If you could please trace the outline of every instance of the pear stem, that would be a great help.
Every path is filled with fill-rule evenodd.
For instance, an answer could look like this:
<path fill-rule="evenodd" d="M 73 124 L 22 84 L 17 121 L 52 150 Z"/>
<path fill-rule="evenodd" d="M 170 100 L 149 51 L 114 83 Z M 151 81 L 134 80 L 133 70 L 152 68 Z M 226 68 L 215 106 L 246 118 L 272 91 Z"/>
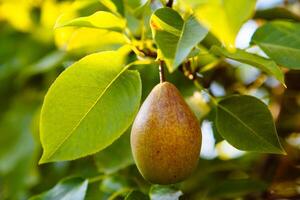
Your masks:
<path fill-rule="evenodd" d="M 159 66 L 159 71 L 160 79 L 160 83 L 163 83 L 165 81 L 165 77 L 164 70 L 163 61 L 160 61 Z"/>
<path fill-rule="evenodd" d="M 173 2 L 173 0 L 169 0 L 166 5 L 168 7 L 172 8 Z"/>

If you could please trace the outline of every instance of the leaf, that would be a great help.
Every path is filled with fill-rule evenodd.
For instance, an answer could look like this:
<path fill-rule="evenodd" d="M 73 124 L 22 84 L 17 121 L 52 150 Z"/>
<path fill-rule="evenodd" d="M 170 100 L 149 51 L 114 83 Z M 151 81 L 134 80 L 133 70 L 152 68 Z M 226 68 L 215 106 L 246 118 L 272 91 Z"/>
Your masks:
<path fill-rule="evenodd" d="M 37 74 L 44 73 L 45 73 L 56 67 L 60 65 L 66 57 L 66 53 L 61 51 L 56 51 L 52 52 L 42 58 L 35 63 L 22 70 L 18 78 L 19 78 L 20 83 L 21 83 L 29 77 Z"/>
<path fill-rule="evenodd" d="M 256 44 L 272 59 L 278 64 L 288 68 L 295 69 L 300 69 L 300 23 L 295 23 L 284 21 L 275 21 L 266 24 L 258 29 L 255 33 L 252 38 L 252 42 Z"/>
<path fill-rule="evenodd" d="M 196 9 L 195 14 L 198 20 L 202 23 L 224 44 L 226 48 L 230 50 L 235 49 L 235 40 L 238 33 L 243 23 L 250 19 L 254 12 L 255 8 L 256 0 L 238 0 L 240 1 L 232 0 L 222 0 L 224 1 L 216 0 L 205 1 L 201 0 L 198 7 Z"/>
<path fill-rule="evenodd" d="M 125 38 L 123 34 L 118 32 L 98 29 L 86 28 L 80 28 L 73 32 L 73 33 L 65 42 L 67 51 L 72 53 L 83 54 L 93 53 L 101 51 L 116 50 L 125 44 L 126 44 Z M 89 38 L 88 40 L 85 38 Z M 101 38 L 101 40 L 98 39 Z"/>
<path fill-rule="evenodd" d="M 30 128 L 32 117 L 38 103 L 34 97 L 32 97 L 32 92 L 28 93 L 23 91 L 14 99 L 10 99 L 10 105 L 6 111 L 1 110 L 0 125 L 0 175 L 1 179 L 0 188 L 0 199 L 23 199 L 25 194 L 28 190 L 28 188 L 37 184 L 39 177 L 36 166 L 37 159 L 40 152 L 32 137 Z"/>
<path fill-rule="evenodd" d="M 255 19 L 259 19 L 274 20 L 285 19 L 297 21 L 300 21 L 300 16 L 298 13 L 294 12 L 286 7 L 272 7 L 274 8 L 270 8 L 262 10 L 257 10 L 253 18 Z"/>
<path fill-rule="evenodd" d="M 35 145 L 32 137 L 30 131 L 30 122 L 32 118 L 34 107 L 35 109 L 34 101 L 30 100 L 20 97 L 17 102 L 16 100 L 7 111 L 1 116 L 0 125 L 0 175 L 4 175 L 8 173 L 16 167 L 20 161 L 28 158 L 33 153 Z"/>
<path fill-rule="evenodd" d="M 127 178 L 119 175 L 112 175 L 114 176 L 109 176 L 102 181 L 100 185 L 100 190 L 104 192 L 112 194 L 113 193 L 120 191 L 124 191 L 130 188 L 132 184 L 130 180 L 129 182 L 130 179 Z"/>
<path fill-rule="evenodd" d="M 124 67 L 125 52 L 120 50 L 118 51 L 110 51 L 93 54 L 85 57 L 66 69 L 56 80 L 50 88 L 45 98 L 41 113 L 40 132 L 41 130 L 41 141 L 44 151 L 40 163 L 63 160 L 71 160 L 95 153 L 105 148 L 122 135 L 131 123 L 138 109 L 141 96 L 141 82 L 138 72 L 126 70 L 129 67 Z"/>
<path fill-rule="evenodd" d="M 185 59 L 189 54 L 194 47 L 202 40 L 203 40 L 207 33 L 207 30 L 203 27 L 196 21 L 194 17 L 189 17 L 185 22 L 181 17 L 175 10 L 168 8 L 162 8 L 155 11 L 150 20 L 153 36 L 159 50 L 159 57 L 164 60 L 170 72 L 173 72 Z"/>
<path fill-rule="evenodd" d="M 181 191 L 176 189 L 172 187 L 156 185 L 153 185 L 150 190 L 150 199 L 153 200 L 178 200 L 181 195 L 182 197 L 183 193 Z"/>
<path fill-rule="evenodd" d="M 122 15 L 124 15 L 124 5 L 123 1 L 115 0 L 99 0 L 100 2 L 112 12 L 118 14 L 118 13 Z"/>
<path fill-rule="evenodd" d="M 138 18 L 142 18 L 147 10 L 148 9 L 152 10 L 150 8 L 151 0 L 141 0 L 140 3 L 140 5 L 134 9 L 133 10 L 133 15 Z"/>
<path fill-rule="evenodd" d="M 280 68 L 277 66 L 275 62 L 269 59 L 259 56 L 255 54 L 249 53 L 243 50 L 239 49 L 238 49 L 233 53 L 231 53 L 225 49 L 217 46 L 212 46 L 211 51 L 215 54 L 219 56 L 224 56 L 231 59 L 245 63 L 249 64 L 260 69 L 268 74 L 273 76 L 283 84 L 284 84 L 284 75 Z"/>
<path fill-rule="evenodd" d="M 64 19 L 64 15 L 59 18 L 58 19 L 55 25 L 55 28 L 59 28 L 69 26 L 81 27 L 85 27 L 103 29 L 114 31 L 121 31 L 125 28 L 126 24 L 125 20 L 109 12 L 103 11 L 99 11 L 89 16 L 84 17 L 80 17 L 73 19 L 65 21 Z"/>
<path fill-rule="evenodd" d="M 69 178 L 64 180 L 60 182 L 54 187 L 48 191 L 39 195 L 30 198 L 30 200 L 56 200 L 60 199 L 69 200 L 84 200 L 88 185 L 88 181 L 81 178 L 76 177 L 74 178 Z"/>
<path fill-rule="evenodd" d="M 124 134 L 110 146 L 102 151 L 96 154 L 94 157 L 97 167 L 100 172 L 103 172 L 108 174 L 110 173 L 114 173 L 121 169 L 122 169 L 134 163 L 131 152 L 130 141 L 130 136 L 129 132 L 128 132 Z"/>
<path fill-rule="evenodd" d="M 125 200 L 149 200 L 150 198 L 146 195 L 140 191 L 136 190 L 135 190 L 131 192 L 125 197 Z"/>
<path fill-rule="evenodd" d="M 216 124 L 218 132 L 232 145 L 240 150 L 260 152 L 263 153 L 272 153 L 283 154 L 285 153 L 279 141 L 276 130 L 273 120 L 272 116 L 268 108 L 263 102 L 256 98 L 251 96 L 243 95 L 236 95 L 224 99 L 219 102 L 217 106 Z"/>

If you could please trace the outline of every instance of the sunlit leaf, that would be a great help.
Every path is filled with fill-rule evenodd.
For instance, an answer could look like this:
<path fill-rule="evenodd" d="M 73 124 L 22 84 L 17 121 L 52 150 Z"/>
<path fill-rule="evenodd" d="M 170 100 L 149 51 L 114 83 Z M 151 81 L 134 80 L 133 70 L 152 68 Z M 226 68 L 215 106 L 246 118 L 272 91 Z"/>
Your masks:
<path fill-rule="evenodd" d="M 62 160 L 71 160 L 91 154 L 95 153 L 107 147 L 114 141 L 121 136 L 131 123 L 138 109 L 141 95 L 141 84 L 138 72 L 134 71 L 129 71 L 125 66 L 124 60 L 126 56 L 122 51 L 109 51 L 90 55 L 85 57 L 66 69 L 56 80 L 50 88 L 45 98 L 41 114 L 41 140 L 44 151 L 40 163 Z"/>
<path fill-rule="evenodd" d="M 249 64 L 260 69 L 268 74 L 273 76 L 282 83 L 284 84 L 284 75 L 280 68 L 278 67 L 274 61 L 265 58 L 255 54 L 249 53 L 243 50 L 239 49 L 238 49 L 233 53 L 231 53 L 225 49 L 217 46 L 213 46 L 211 50 L 214 54 L 216 54 L 220 56 L 224 56 L 228 58 Z"/>
<path fill-rule="evenodd" d="M 76 18 L 68 21 L 65 21 L 61 18 L 58 19 L 56 23 L 55 28 L 66 27 L 66 26 L 85 27 L 103 29 L 115 31 L 122 31 L 125 27 L 126 24 L 124 19 L 121 18 L 109 12 L 103 11 L 99 11 L 89 16 Z"/>
<path fill-rule="evenodd" d="M 252 42 L 258 45 L 268 56 L 274 60 L 279 64 L 285 67 L 293 69 L 300 69 L 300 23 L 296 23 L 280 21 L 271 22 L 266 24 L 258 29 L 255 33 L 252 38 Z"/>
<path fill-rule="evenodd" d="M 76 30 L 67 26 L 66 28 L 58 29 L 56 31 L 56 37 L 57 45 L 69 52 L 77 54 L 86 54 L 93 53 L 101 51 L 116 50 L 127 43 L 123 34 L 118 32 L 99 29 L 87 28 L 80 28 Z"/>
<path fill-rule="evenodd" d="M 209 28 L 212 33 L 230 50 L 235 49 L 235 40 L 238 33 L 243 23 L 247 21 L 254 13 L 255 8 L 256 0 L 237 0 L 239 1 L 233 0 L 203 0 L 199 2 L 195 12 L 196 16 L 200 22 L 204 24 L 208 28 Z"/>
<path fill-rule="evenodd" d="M 198 23 L 193 17 L 189 17 L 185 22 L 178 13 L 172 9 L 168 8 L 162 8 L 155 11 L 150 20 L 153 36 L 156 43 L 159 49 L 159 57 L 164 60 L 170 72 L 173 72 L 184 60 L 189 54 L 194 46 L 195 46 L 207 35 L 207 30 Z"/>
<path fill-rule="evenodd" d="M 110 11 L 117 14 L 118 13 L 122 15 L 124 15 L 124 5 L 123 1 L 115 0 L 99 0 L 103 5 L 107 7 Z"/>
<path fill-rule="evenodd" d="M 217 106 L 216 124 L 218 132 L 232 145 L 238 149 L 242 150 L 259 152 L 264 153 L 274 153 L 281 154 L 285 153 L 279 141 L 276 130 L 274 122 L 271 114 L 268 108 L 263 102 L 256 98 L 252 96 L 242 95 L 236 95 L 224 99 L 219 102 Z"/>
<path fill-rule="evenodd" d="M 31 12 L 32 6 L 29 2 L 23 1 L 18 2 L 20 3 L 16 3 L 12 1 L 6 1 L 8 2 L 1 3 L 0 6 L 0 19 L 3 18 L 9 22 L 12 26 L 18 30 L 28 32 L 30 32 L 33 27 L 34 24 L 31 18 Z"/>

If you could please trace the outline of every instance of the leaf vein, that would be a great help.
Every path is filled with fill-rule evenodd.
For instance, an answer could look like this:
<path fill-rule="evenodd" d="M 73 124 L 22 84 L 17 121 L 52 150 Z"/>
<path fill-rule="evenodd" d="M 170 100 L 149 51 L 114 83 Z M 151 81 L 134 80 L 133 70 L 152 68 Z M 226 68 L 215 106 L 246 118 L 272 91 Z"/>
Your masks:
<path fill-rule="evenodd" d="M 90 112 L 96 105 L 100 100 L 102 97 L 111 86 L 121 75 L 122 74 L 127 70 L 130 65 L 129 65 L 125 67 L 117 74 L 118 75 L 114 78 L 113 78 L 105 88 L 103 91 L 96 100 L 95 102 L 83 116 L 79 121 L 74 127 L 69 134 L 66 135 L 62 140 L 47 157 L 47 159 L 51 158 L 57 151 L 70 137 L 76 130 L 80 125 L 82 122 Z"/>
<path fill-rule="evenodd" d="M 266 143 L 274 147 L 274 145 L 258 134 L 256 132 L 237 116 L 233 113 L 224 107 L 219 104 L 218 105 L 219 107 L 230 115 L 238 121 L 251 132 L 256 136 L 264 143 Z"/>

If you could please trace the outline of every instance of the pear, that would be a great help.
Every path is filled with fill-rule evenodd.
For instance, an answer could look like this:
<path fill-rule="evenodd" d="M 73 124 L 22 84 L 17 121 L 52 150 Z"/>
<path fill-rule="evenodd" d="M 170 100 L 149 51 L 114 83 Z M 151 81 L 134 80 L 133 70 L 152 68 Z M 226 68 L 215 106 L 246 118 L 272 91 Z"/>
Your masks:
<path fill-rule="evenodd" d="M 184 100 L 175 86 L 168 82 L 164 82 L 155 86 L 144 102 L 139 111 L 133 124 L 131 134 L 131 146 L 134 159 L 140 172 L 146 180 L 156 184 L 171 184 L 179 182 L 187 178 L 197 166 L 201 147 L 201 134 L 200 125 L 197 119 Z"/>

